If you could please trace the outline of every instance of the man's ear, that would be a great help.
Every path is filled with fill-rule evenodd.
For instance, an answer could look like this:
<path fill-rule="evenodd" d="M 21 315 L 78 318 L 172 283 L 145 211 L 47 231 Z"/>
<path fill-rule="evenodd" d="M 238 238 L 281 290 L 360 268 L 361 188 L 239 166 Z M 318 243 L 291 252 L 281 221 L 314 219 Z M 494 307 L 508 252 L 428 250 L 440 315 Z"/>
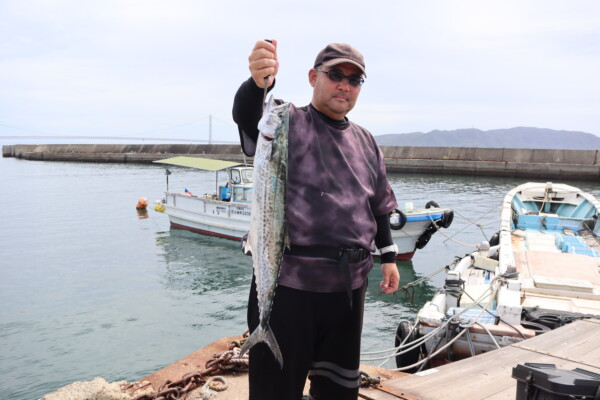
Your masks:
<path fill-rule="evenodd" d="M 313 68 L 314 69 L 310 69 L 308 74 L 309 82 L 312 87 L 315 87 L 317 76 L 317 71 Z"/>

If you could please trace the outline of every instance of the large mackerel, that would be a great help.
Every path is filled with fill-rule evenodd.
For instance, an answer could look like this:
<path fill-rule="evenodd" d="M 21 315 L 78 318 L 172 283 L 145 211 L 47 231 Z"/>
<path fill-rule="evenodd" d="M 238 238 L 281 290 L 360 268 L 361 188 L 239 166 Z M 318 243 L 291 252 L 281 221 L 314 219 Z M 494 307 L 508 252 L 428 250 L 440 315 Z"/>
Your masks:
<path fill-rule="evenodd" d="M 267 344 L 283 369 L 283 358 L 277 341 L 269 325 L 269 319 L 279 275 L 281 262 L 285 248 L 290 246 L 286 228 L 286 214 L 285 210 L 287 186 L 288 141 L 289 119 L 289 102 L 276 106 L 272 95 L 265 108 L 258 126 L 259 134 L 254 160 L 253 188 L 251 218 L 247 246 L 252 253 L 253 267 L 257 291 L 259 311 L 259 326 L 254 330 L 241 349 L 242 355 L 260 341 Z"/>

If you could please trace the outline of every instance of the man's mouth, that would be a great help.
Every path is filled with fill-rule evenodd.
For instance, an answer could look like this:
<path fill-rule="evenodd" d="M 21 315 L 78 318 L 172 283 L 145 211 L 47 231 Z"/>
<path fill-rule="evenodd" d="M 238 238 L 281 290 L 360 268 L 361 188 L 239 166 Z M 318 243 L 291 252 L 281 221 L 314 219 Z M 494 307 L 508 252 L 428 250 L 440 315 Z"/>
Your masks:
<path fill-rule="evenodd" d="M 338 100 L 349 101 L 349 97 L 345 94 L 341 93 L 334 93 L 333 98 Z"/>

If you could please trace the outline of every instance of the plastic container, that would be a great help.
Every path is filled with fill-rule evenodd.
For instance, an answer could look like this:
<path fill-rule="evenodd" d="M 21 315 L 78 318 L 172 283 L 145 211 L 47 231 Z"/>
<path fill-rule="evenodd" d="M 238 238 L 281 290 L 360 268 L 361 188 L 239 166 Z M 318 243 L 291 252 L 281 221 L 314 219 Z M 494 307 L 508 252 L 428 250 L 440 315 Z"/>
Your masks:
<path fill-rule="evenodd" d="M 513 368 L 511 376 L 517 380 L 517 385 L 516 400 L 558 400 L 567 399 L 590 400 L 594 399 L 600 389 L 600 375 L 595 373 L 578 368 L 571 370 L 557 369 L 554 364 L 526 363 L 523 365 L 520 364 Z"/>

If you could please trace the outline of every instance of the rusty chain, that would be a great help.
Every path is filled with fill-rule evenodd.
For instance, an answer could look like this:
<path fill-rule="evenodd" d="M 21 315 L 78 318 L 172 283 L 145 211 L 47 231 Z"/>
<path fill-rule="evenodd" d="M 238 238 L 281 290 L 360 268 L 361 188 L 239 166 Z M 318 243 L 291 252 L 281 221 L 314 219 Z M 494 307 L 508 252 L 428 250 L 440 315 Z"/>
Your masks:
<path fill-rule="evenodd" d="M 247 371 L 249 362 L 247 353 L 244 357 L 239 357 L 241 347 L 249 334 L 245 333 L 242 340 L 232 342 L 228 350 L 218 353 L 213 354 L 213 358 L 207 361 L 204 370 L 190 372 L 186 374 L 179 380 L 173 382 L 168 380 L 161 385 L 156 393 L 139 395 L 133 400 L 181 400 L 186 398 L 187 394 L 203 385 L 203 391 L 213 390 L 214 391 L 221 391 L 227 388 L 226 380 L 222 377 L 216 377 L 219 373 L 238 371 Z M 209 379 L 209 377 L 214 377 L 214 379 Z"/>
<path fill-rule="evenodd" d="M 249 359 L 247 354 L 243 357 L 239 357 L 241 347 L 248 336 L 248 331 L 243 336 L 242 340 L 232 342 L 228 350 L 218 353 L 213 354 L 213 358 L 205 363 L 206 369 L 199 371 L 194 371 L 186 374 L 179 380 L 174 382 L 170 381 L 163 383 L 156 393 L 137 396 L 134 400 L 182 400 L 186 399 L 189 393 L 198 388 L 202 387 L 199 399 L 207 400 L 213 397 L 216 392 L 222 391 L 227 389 L 228 385 L 224 377 L 215 375 L 225 372 L 244 371 L 248 370 Z M 367 372 L 360 370 L 360 387 L 370 387 L 381 390 L 397 396 L 398 398 L 408 400 L 419 400 L 405 393 L 396 393 L 397 391 L 382 385 L 380 377 L 371 377 Z M 131 384 L 127 387 L 135 386 L 135 384 Z M 147 386 L 149 384 L 145 384 L 139 387 Z M 366 398 L 370 397 L 359 396 Z M 398 397 L 399 394 L 403 395 Z"/>

